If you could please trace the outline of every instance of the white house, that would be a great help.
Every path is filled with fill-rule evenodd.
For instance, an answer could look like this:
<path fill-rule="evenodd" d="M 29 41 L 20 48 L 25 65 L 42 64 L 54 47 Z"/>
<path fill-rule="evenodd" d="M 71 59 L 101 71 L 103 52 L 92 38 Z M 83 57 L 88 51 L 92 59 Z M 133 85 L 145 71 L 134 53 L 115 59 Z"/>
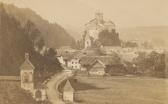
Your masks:
<path fill-rule="evenodd" d="M 70 60 L 68 60 L 67 64 L 67 68 L 68 67 L 72 69 L 80 69 L 81 68 L 80 59 L 78 58 L 74 58 Z"/>
<path fill-rule="evenodd" d="M 57 56 L 58 61 L 62 64 L 60 65 L 65 65 L 66 63 L 63 58 L 62 56 Z"/>

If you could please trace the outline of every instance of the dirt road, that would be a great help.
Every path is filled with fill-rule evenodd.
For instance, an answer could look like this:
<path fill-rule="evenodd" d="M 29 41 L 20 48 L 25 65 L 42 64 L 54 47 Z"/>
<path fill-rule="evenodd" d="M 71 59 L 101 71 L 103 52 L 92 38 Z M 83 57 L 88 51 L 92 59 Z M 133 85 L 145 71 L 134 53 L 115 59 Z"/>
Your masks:
<path fill-rule="evenodd" d="M 47 90 L 47 94 L 49 101 L 51 101 L 52 104 L 66 104 L 62 101 L 63 100 L 59 98 L 59 94 L 58 87 L 61 82 L 67 78 L 68 74 L 69 73 L 64 72 L 60 72 L 62 73 L 59 73 L 52 77 L 51 79 L 47 84 L 48 89 Z"/>

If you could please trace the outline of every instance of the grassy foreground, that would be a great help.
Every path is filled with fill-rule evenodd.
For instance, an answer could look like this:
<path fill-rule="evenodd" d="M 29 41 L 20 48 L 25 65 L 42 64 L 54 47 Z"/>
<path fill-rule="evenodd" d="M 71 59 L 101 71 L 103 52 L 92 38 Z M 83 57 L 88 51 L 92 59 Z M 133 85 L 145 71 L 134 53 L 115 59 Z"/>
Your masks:
<path fill-rule="evenodd" d="M 31 97 L 30 93 L 29 93 L 25 91 L 20 88 L 20 82 L 10 81 L 0 81 L 0 104 L 36 104 L 35 100 Z"/>
<path fill-rule="evenodd" d="M 76 98 L 77 103 L 82 104 L 168 104 L 168 96 L 167 92 L 166 87 L 168 88 L 168 83 L 167 79 L 146 78 L 140 78 L 136 77 L 132 78 L 126 77 L 104 77 L 106 78 L 100 77 L 96 78 L 90 77 L 83 77 L 77 76 L 76 80 L 77 79 L 78 79 L 77 84 L 75 84 L 76 89 L 77 87 L 77 91 L 75 95 L 75 100 Z"/>

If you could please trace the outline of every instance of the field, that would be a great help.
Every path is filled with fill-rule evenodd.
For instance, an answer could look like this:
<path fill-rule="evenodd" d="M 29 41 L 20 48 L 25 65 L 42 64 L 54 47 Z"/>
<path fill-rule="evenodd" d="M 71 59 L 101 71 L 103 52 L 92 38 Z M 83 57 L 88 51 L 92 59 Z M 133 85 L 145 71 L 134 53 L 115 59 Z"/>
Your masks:
<path fill-rule="evenodd" d="M 130 77 L 101 77 L 95 78 L 97 77 L 85 77 L 77 76 L 76 79 L 78 79 L 75 85 L 77 91 L 75 95 L 76 102 L 79 104 L 168 104 L 168 96 L 166 92 L 166 86 L 168 89 L 168 84 L 166 85 L 167 81 L 168 83 L 167 79 L 148 78 Z"/>
<path fill-rule="evenodd" d="M 29 93 L 25 91 L 20 88 L 20 82 L 14 81 L 0 81 L 0 90 L 1 88 L 0 93 L 0 104 L 36 104 L 34 100 Z"/>

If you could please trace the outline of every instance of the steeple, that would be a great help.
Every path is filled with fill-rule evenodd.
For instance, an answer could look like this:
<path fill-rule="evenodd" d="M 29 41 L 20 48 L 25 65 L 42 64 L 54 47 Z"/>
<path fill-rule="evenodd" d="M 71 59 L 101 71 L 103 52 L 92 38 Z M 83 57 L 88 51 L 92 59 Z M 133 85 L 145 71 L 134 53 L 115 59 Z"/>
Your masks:
<path fill-rule="evenodd" d="M 100 22 L 102 25 L 103 21 L 103 13 L 99 10 L 98 9 L 95 13 L 95 17 L 99 24 Z"/>
<path fill-rule="evenodd" d="M 29 53 L 25 53 L 25 60 L 29 60 Z"/>
<path fill-rule="evenodd" d="M 34 65 L 30 62 L 29 57 L 29 53 L 25 53 L 25 60 L 21 66 L 20 67 L 21 70 L 34 70 L 35 69 Z"/>

